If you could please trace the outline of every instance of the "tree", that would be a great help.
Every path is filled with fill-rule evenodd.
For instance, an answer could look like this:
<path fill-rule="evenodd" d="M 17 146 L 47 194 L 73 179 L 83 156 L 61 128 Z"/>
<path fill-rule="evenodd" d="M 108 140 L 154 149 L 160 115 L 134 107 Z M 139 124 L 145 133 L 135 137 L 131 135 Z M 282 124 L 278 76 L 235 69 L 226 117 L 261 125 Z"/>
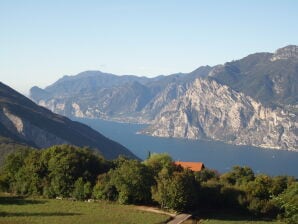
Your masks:
<path fill-rule="evenodd" d="M 282 176 L 277 176 L 273 178 L 272 179 L 272 186 L 270 190 L 270 193 L 275 196 L 276 196 L 283 192 L 289 186 L 296 181 L 294 177 Z"/>
<path fill-rule="evenodd" d="M 23 169 L 25 159 L 31 151 L 32 150 L 26 149 L 20 149 L 13 153 L 9 154 L 4 162 L 4 164 L 2 172 L 2 176 L 5 176 L 5 181 L 7 181 L 7 183 L 6 184 L 9 192 L 17 193 L 21 193 L 22 191 L 21 189 L 23 185 L 22 180 L 24 180 L 23 176 L 22 167 Z"/>
<path fill-rule="evenodd" d="M 93 186 L 99 173 L 107 172 L 108 168 L 106 163 L 103 159 L 96 155 L 90 150 L 86 148 L 79 148 L 74 146 L 64 145 L 60 146 L 55 146 L 43 151 L 42 156 L 42 160 L 46 167 L 47 167 L 48 177 L 47 181 L 48 185 L 45 191 L 47 195 L 51 197 L 60 196 L 67 197 L 71 195 L 73 191 L 75 181 L 79 178 L 82 178 L 84 182 L 89 181 Z"/>
<path fill-rule="evenodd" d="M 257 176 L 256 176 L 255 180 L 250 182 L 244 187 L 243 188 L 245 191 L 247 195 L 247 207 L 249 211 L 256 215 L 275 217 L 278 213 L 278 209 L 275 205 L 272 200 L 273 195 L 271 191 L 272 187 L 272 178 L 266 175 L 262 174 Z"/>
<path fill-rule="evenodd" d="M 30 150 L 24 149 L 11 154 L 7 158 L 3 169 L 1 173 L 1 186 L 11 192 L 23 195 L 42 195 L 52 198 L 58 196 L 68 197 L 71 196 L 75 187 L 75 182 L 81 177 L 84 184 L 85 197 L 90 196 L 92 185 L 94 185 L 97 177 L 100 173 L 107 172 L 110 166 L 104 159 L 95 154 L 90 150 L 86 148 L 79 148 L 74 146 L 64 145 L 59 146 L 55 146 L 42 150 Z"/>
<path fill-rule="evenodd" d="M 73 196 L 75 198 L 78 200 L 83 200 L 85 199 L 84 186 L 85 182 L 84 184 L 83 178 L 79 177 L 81 178 L 78 178 L 74 185 Z"/>
<path fill-rule="evenodd" d="M 198 172 L 195 172 L 195 176 L 197 181 L 200 182 L 206 182 L 213 179 L 214 180 L 219 180 L 219 175 L 217 171 L 209 169 L 205 168 L 207 169 L 204 169 Z"/>
<path fill-rule="evenodd" d="M 248 167 L 244 166 L 245 167 L 235 166 L 234 166 L 230 172 L 224 174 L 220 177 L 221 181 L 225 184 L 232 185 L 236 185 L 241 186 L 239 185 L 244 185 L 255 179 L 254 173 L 252 169 Z"/>
<path fill-rule="evenodd" d="M 277 204 L 280 208 L 284 210 L 284 217 L 286 222 L 290 224 L 298 224 L 298 182 L 294 182 L 296 183 L 291 184 L 288 189 L 287 188 L 284 192 L 274 199 Z"/>
<path fill-rule="evenodd" d="M 92 192 L 91 189 L 91 183 L 89 182 L 84 183 L 83 178 L 79 177 L 81 178 L 78 178 L 74 185 L 74 188 L 72 196 L 78 200 L 83 200 L 89 198 L 90 198 Z"/>
<path fill-rule="evenodd" d="M 118 192 L 115 186 L 111 182 L 110 174 L 109 173 L 105 173 L 100 175 L 99 174 L 96 185 L 94 186 L 92 194 L 94 198 L 103 200 L 116 201 L 118 198 Z"/>
<path fill-rule="evenodd" d="M 156 154 L 158 153 L 153 153 L 152 155 L 151 153 L 148 159 L 144 161 L 144 164 L 149 167 L 152 171 L 154 176 L 158 176 L 157 175 L 163 168 L 167 168 L 172 167 L 173 163 L 173 161 L 171 157 L 166 153 Z"/>
<path fill-rule="evenodd" d="M 197 199 L 197 194 L 199 190 L 199 184 L 196 182 L 195 177 L 192 171 L 186 169 L 181 172 L 175 172 L 171 175 L 165 167 L 159 174 L 157 180 L 157 185 L 152 188 L 153 198 L 156 201 L 160 204 L 162 208 L 166 208 L 173 209 L 177 211 L 185 211 L 191 209 L 194 205 Z"/>
<path fill-rule="evenodd" d="M 126 160 L 118 167 L 116 169 L 109 172 L 110 180 L 110 184 L 115 187 L 118 193 L 118 201 L 123 204 L 136 203 L 147 203 L 151 201 L 151 193 L 150 189 L 153 182 L 153 177 L 150 171 L 147 167 L 136 160 Z"/>

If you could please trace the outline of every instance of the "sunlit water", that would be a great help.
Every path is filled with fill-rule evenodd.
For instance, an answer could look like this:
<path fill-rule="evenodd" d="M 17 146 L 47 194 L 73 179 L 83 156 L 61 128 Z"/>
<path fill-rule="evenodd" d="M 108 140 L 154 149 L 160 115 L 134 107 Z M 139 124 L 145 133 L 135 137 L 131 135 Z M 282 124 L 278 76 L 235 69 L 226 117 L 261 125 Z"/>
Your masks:
<path fill-rule="evenodd" d="M 293 152 L 287 151 L 263 149 L 249 146 L 237 146 L 226 144 L 220 142 L 191 140 L 167 138 L 160 138 L 136 134 L 136 132 L 147 126 L 145 125 L 120 123 L 95 119 L 75 119 L 90 126 L 107 137 L 120 143 L 129 149 L 141 159 L 145 159 L 148 155 L 149 151 L 152 153 L 156 152 L 157 153 L 166 152 L 171 155 L 173 159 L 184 161 L 199 161 L 204 163 L 206 167 L 218 170 L 220 172 L 225 172 L 231 169 L 235 165 L 245 165 L 251 167 L 257 173 L 265 173 L 271 175 L 291 175 L 298 178 L 298 152 Z"/>

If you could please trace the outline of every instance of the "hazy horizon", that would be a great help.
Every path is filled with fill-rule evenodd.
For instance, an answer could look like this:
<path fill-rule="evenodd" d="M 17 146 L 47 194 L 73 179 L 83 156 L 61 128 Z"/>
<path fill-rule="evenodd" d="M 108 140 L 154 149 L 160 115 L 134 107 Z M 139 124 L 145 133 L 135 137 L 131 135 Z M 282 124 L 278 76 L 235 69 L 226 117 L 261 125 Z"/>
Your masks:
<path fill-rule="evenodd" d="M 32 86 L 46 87 L 65 75 L 74 75 L 87 70 L 98 70 L 119 75 L 134 75 L 151 77 L 182 72 L 187 73 L 192 71 L 201 66 L 208 65 L 212 66 L 241 58 L 256 52 L 273 52 L 277 49 L 290 44 L 297 44 L 298 31 L 296 27 L 298 2 L 289 0 L 285 1 L 256 1 L 242 2 L 234 0 L 222 1 L 183 1 L 173 0 L 143 2 L 135 1 L 98 1 L 88 0 L 83 2 L 63 1 L 51 1 L 43 2 L 32 0 L 21 2 L 13 0 L 0 3 L 0 24 L 2 33 L 0 37 L 1 48 L 0 59 L 0 67 L 1 81 L 22 93 L 27 93 Z"/>

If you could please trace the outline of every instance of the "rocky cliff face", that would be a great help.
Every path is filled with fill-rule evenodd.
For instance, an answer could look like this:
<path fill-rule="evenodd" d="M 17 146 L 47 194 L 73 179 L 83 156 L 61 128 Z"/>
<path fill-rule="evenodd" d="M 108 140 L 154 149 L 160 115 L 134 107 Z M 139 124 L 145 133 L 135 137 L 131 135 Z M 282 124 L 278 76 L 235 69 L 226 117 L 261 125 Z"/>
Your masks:
<path fill-rule="evenodd" d="M 249 97 L 235 91 L 227 86 L 219 84 L 212 80 L 196 79 L 193 85 L 189 86 L 185 94 L 169 103 L 160 113 L 151 126 L 142 132 L 143 133 L 161 137 L 171 137 L 195 139 L 205 138 L 217 140 L 240 145 L 250 145 L 271 148 L 298 150 L 297 137 L 298 129 L 298 125 L 296 116 L 280 109 L 271 109 L 263 106 L 258 102 Z"/>
<path fill-rule="evenodd" d="M 291 59 L 298 59 L 298 46 L 292 45 L 290 45 L 283 48 L 278 49 L 274 54 L 271 59 L 271 61 L 282 60 Z"/>
<path fill-rule="evenodd" d="M 34 146 L 40 148 L 45 148 L 49 147 L 53 145 L 65 144 L 69 144 L 71 143 L 67 141 L 58 137 L 51 133 L 38 127 L 26 120 L 12 113 L 5 107 L 3 107 L 1 112 L 0 110 L 0 123 L 3 124 L 10 133 L 26 142 L 31 143 L 33 147 Z"/>

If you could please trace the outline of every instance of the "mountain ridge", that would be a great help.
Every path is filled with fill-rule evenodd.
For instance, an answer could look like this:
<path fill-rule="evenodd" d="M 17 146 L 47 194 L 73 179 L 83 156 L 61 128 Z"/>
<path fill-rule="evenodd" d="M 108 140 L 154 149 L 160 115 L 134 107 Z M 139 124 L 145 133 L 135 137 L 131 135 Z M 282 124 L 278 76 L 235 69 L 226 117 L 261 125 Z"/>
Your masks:
<path fill-rule="evenodd" d="M 169 137 L 195 139 L 212 139 L 238 145 L 251 145 L 265 148 L 290 149 L 288 150 L 298 151 L 297 143 L 298 141 L 296 132 L 298 123 L 294 115 L 280 109 L 273 109 L 266 107 L 244 94 L 233 90 L 229 86 L 222 85 L 213 80 L 203 79 L 198 78 L 187 90 L 183 95 L 169 103 L 159 114 L 152 124 L 140 133 L 161 137 Z"/>
<path fill-rule="evenodd" d="M 195 70 L 189 73 L 178 73 L 167 76 L 160 76 L 153 78 L 130 76 L 123 77 L 114 75 L 105 75 L 101 78 L 101 72 L 92 72 L 97 78 L 93 81 L 88 78 L 84 78 L 88 73 L 80 73 L 70 79 L 75 80 L 78 76 L 84 79 L 70 86 L 68 83 L 59 82 L 60 87 L 55 83 L 44 89 L 31 89 L 31 97 L 35 102 L 56 112 L 70 117 L 74 116 L 78 117 L 97 118 L 125 122 L 142 123 L 154 125 L 160 115 L 171 102 L 176 101 L 185 95 L 187 91 L 197 79 L 202 79 L 207 80 L 209 84 L 214 81 L 221 86 L 226 86 L 237 92 L 245 95 L 245 100 L 249 97 L 262 106 L 273 111 L 285 111 L 286 116 L 292 116 L 296 117 L 298 113 L 298 59 L 295 55 L 297 46 L 291 45 L 279 49 L 274 53 L 267 53 L 267 52 L 251 54 L 241 59 L 212 67 L 208 66 L 202 66 Z M 269 147 L 281 148 L 281 142 Z M 74 92 L 64 90 L 63 88 L 76 88 Z M 260 146 L 263 144 L 259 140 L 258 143 L 247 143 Z M 277 60 L 271 59 L 278 56 L 283 55 Z M 295 125 L 293 132 L 298 132 Z M 263 130 L 261 135 L 266 135 L 265 130 Z M 207 106 L 213 102 L 205 102 Z M 54 87 L 59 89 L 53 92 Z M 209 138 L 215 139 L 214 135 Z M 286 149 L 287 144 L 283 144 Z M 92 86 L 95 82 L 96 87 Z M 97 82 L 96 79 L 101 80 Z"/>
<path fill-rule="evenodd" d="M 123 146 L 109 139 L 87 126 L 78 122 L 73 121 L 60 115 L 56 114 L 45 108 L 37 105 L 26 97 L 20 94 L 11 88 L 0 82 L 0 125 L 1 123 L 0 133 L 4 136 L 15 140 L 18 142 L 25 143 L 30 146 L 38 148 L 45 148 L 57 144 L 71 144 L 83 147 L 84 145 L 98 150 L 105 158 L 110 159 L 115 158 L 121 154 L 134 158 L 136 158 L 130 151 Z"/>

